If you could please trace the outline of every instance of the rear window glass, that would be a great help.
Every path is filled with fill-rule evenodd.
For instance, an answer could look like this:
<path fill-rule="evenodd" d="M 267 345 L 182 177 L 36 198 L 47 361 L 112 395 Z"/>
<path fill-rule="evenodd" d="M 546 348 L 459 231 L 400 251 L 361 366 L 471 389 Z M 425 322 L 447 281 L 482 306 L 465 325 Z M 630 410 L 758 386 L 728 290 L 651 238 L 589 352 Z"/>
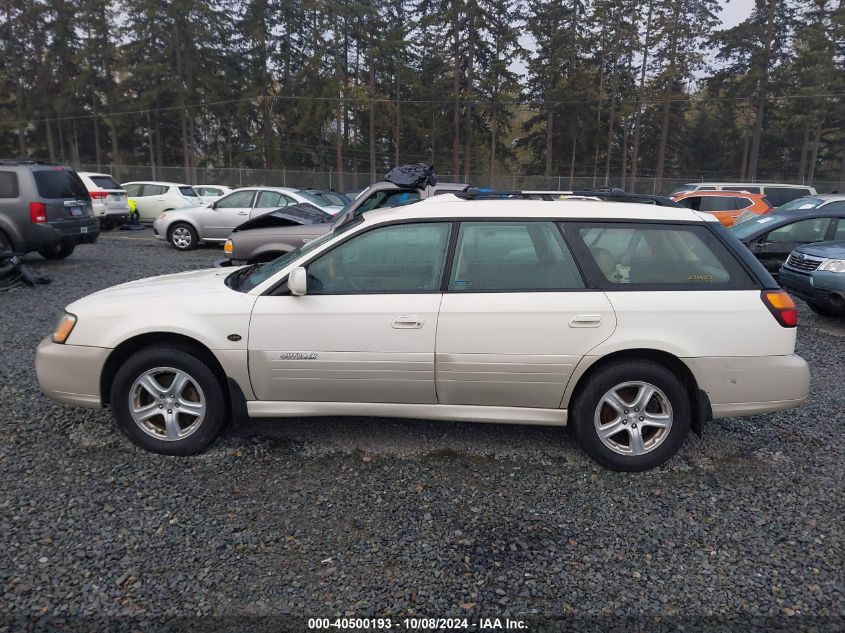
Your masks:
<path fill-rule="evenodd" d="M 179 187 L 179 190 L 182 196 L 187 197 L 199 197 L 192 187 Z"/>
<path fill-rule="evenodd" d="M 800 197 L 781 205 L 778 210 L 780 211 L 791 210 L 807 210 L 819 207 L 824 201 L 823 199 L 814 197 Z"/>
<path fill-rule="evenodd" d="M 5 171 L 0 171 L 0 198 L 14 198 L 18 197 L 19 192 L 17 175 L 15 172 Z"/>
<path fill-rule="evenodd" d="M 120 190 L 121 188 L 120 184 L 116 182 L 113 178 L 106 176 L 90 176 L 91 181 L 98 187 L 105 190 Z"/>
<path fill-rule="evenodd" d="M 38 170 L 33 172 L 37 188 L 40 196 L 46 199 L 75 198 L 88 198 L 88 191 L 81 179 L 74 171 L 67 169 L 51 169 L 47 170 Z"/>
<path fill-rule="evenodd" d="M 611 288 L 620 289 L 626 286 L 683 286 L 690 289 L 753 287 L 747 275 L 721 242 L 706 227 L 688 226 L 615 224 L 597 224 L 578 224 L 576 234 L 587 250 L 603 279 Z"/>
<path fill-rule="evenodd" d="M 778 207 L 798 198 L 807 196 L 810 192 L 808 188 L 804 187 L 788 188 L 790 187 L 766 187 L 765 194 L 772 204 Z"/>

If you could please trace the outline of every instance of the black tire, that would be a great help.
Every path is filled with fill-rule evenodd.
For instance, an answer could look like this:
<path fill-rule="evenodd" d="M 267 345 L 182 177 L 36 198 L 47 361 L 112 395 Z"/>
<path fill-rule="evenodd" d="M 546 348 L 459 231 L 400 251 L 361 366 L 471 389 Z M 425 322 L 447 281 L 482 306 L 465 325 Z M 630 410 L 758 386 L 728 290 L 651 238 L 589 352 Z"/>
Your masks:
<path fill-rule="evenodd" d="M 619 361 L 606 366 L 588 378 L 589 382 L 578 394 L 570 409 L 570 422 L 576 437 L 587 454 L 603 466 L 616 471 L 644 471 L 660 466 L 672 457 L 680 448 L 688 434 L 691 423 L 691 407 L 688 394 L 679 378 L 665 366 L 648 361 Z M 642 411 L 631 408 L 617 414 L 607 404 L 598 409 L 605 395 L 615 388 L 634 382 L 647 383 L 660 391 L 645 403 L 656 413 L 660 412 L 664 396 L 671 408 L 671 426 L 667 431 L 640 423 Z M 638 429 L 647 451 L 637 455 L 620 453 L 606 445 L 599 435 L 596 423 L 596 415 L 600 419 L 608 413 L 619 418 L 620 430 L 606 440 L 622 450 L 626 449 L 624 439 L 628 441 L 627 450 L 633 449 L 631 428 Z M 636 386 L 621 388 L 622 402 L 634 403 Z M 648 442 L 653 442 L 653 448 L 648 448 Z"/>
<path fill-rule="evenodd" d="M 5 252 L 14 252 L 14 248 L 11 241 L 1 229 L 0 232 L 0 253 Z"/>
<path fill-rule="evenodd" d="M 177 222 L 168 230 L 168 241 L 176 250 L 185 251 L 196 249 L 198 244 L 199 240 L 197 232 L 193 226 L 186 222 Z"/>
<path fill-rule="evenodd" d="M 188 351 L 159 346 L 152 346 L 135 353 L 117 370 L 111 389 L 110 404 L 118 429 L 134 443 L 144 449 L 161 454 L 181 456 L 193 455 L 202 452 L 219 436 L 228 418 L 228 408 L 223 386 L 207 364 Z M 166 439 L 168 426 L 165 418 L 166 408 L 159 407 L 146 390 L 140 387 L 133 391 L 134 383 L 147 372 L 158 368 L 166 368 L 184 372 L 193 383 L 188 385 L 198 402 L 205 404 L 205 411 L 193 431 L 190 426 L 198 417 L 177 412 L 175 418 L 181 431 L 191 432 L 184 437 L 176 439 Z M 146 432 L 135 420 L 130 410 L 130 397 L 147 398 L 138 404 L 163 411 L 148 420 Z M 171 383 L 159 382 L 162 386 L 171 387 L 175 381 L 175 374 Z M 169 411 L 176 411 L 175 406 L 171 400 Z"/>
<path fill-rule="evenodd" d="M 821 316 L 828 317 L 838 317 L 845 316 L 845 309 L 838 308 L 830 304 L 808 301 L 807 304 L 813 312 Z"/>
<path fill-rule="evenodd" d="M 102 217 L 98 219 L 100 231 L 104 232 L 114 229 L 114 222 L 110 219 L 106 217 Z"/>
<path fill-rule="evenodd" d="M 73 253 L 75 249 L 75 245 L 69 244 L 56 245 L 53 249 L 43 249 L 38 251 L 45 259 L 54 260 L 65 259 Z"/>

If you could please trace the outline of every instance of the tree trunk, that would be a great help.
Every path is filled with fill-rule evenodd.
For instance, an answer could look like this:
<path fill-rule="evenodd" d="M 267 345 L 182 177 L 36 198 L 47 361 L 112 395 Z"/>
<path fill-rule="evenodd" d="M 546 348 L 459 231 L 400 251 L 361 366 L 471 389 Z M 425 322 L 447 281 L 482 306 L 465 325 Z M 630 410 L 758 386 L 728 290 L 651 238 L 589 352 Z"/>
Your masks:
<path fill-rule="evenodd" d="M 841 189 L 845 189 L 845 137 L 843 137 L 842 148 L 842 159 L 840 165 L 839 184 Z"/>
<path fill-rule="evenodd" d="M 653 1 L 649 2 L 645 31 L 645 38 L 642 56 L 642 62 L 635 114 L 634 129 L 634 136 L 631 160 L 631 185 L 632 191 L 636 191 L 636 183 L 642 115 L 642 101 L 644 92 L 647 63 L 650 43 L 652 13 L 653 9 Z"/>
<path fill-rule="evenodd" d="M 370 172 L 370 183 L 376 182 L 376 151 L 375 142 L 376 138 L 375 129 L 375 106 L 374 102 L 375 94 L 374 39 L 371 25 L 370 30 L 370 37 L 368 51 L 369 81 L 368 86 L 369 108 L 369 150 Z"/>
<path fill-rule="evenodd" d="M 95 109 L 93 119 L 94 146 L 95 150 L 95 160 L 97 171 L 101 171 L 100 135 L 99 132 L 99 118 Z"/>
<path fill-rule="evenodd" d="M 146 113 L 147 129 L 147 137 L 149 152 L 149 157 L 152 175 L 151 176 L 154 181 L 156 178 L 156 165 L 154 149 L 154 143 L 150 113 L 148 109 Z"/>
<path fill-rule="evenodd" d="M 750 144 L 750 135 L 748 130 L 743 130 L 743 143 L 740 173 L 740 181 L 745 181 L 747 172 L 749 148 Z"/>
<path fill-rule="evenodd" d="M 626 189 L 627 181 L 627 161 L 628 149 L 629 125 L 627 121 L 623 121 L 623 137 L 621 155 L 621 177 L 620 188 Z"/>
<path fill-rule="evenodd" d="M 553 145 L 554 123 L 554 103 L 548 103 L 547 106 L 546 137 L 546 155 L 545 174 L 546 178 L 550 178 L 552 175 L 553 157 Z"/>
<path fill-rule="evenodd" d="M 820 140 L 823 124 L 823 119 L 818 121 L 810 151 L 807 174 L 807 184 L 812 185 L 814 180 L 814 175 L 817 159 Z"/>
<path fill-rule="evenodd" d="M 112 113 L 107 119 L 111 141 L 112 150 L 111 151 L 111 164 L 120 164 L 119 147 L 119 142 L 115 118 Z"/>
<path fill-rule="evenodd" d="M 49 118 L 45 118 L 44 122 L 49 154 L 50 162 L 55 162 L 55 149 L 53 136 L 52 129 Z"/>
<path fill-rule="evenodd" d="M 611 99 L 610 110 L 608 120 L 607 146 L 606 151 L 605 170 L 604 183 L 605 187 L 609 186 L 609 182 L 612 157 L 613 135 L 614 130 L 617 89 L 618 65 L 618 59 L 615 59 L 611 85 Z"/>
<path fill-rule="evenodd" d="M 164 158 L 162 138 L 161 132 L 160 117 L 157 111 L 154 116 L 154 136 L 156 148 L 156 165 L 161 168 L 164 164 Z"/>
<path fill-rule="evenodd" d="M 72 125 L 73 136 L 72 137 L 73 141 L 72 146 L 72 163 L 74 167 L 78 169 L 81 163 L 79 151 L 77 131 L 76 120 L 73 120 Z"/>
<path fill-rule="evenodd" d="M 489 176 L 491 183 L 491 188 L 493 185 L 493 181 L 495 177 L 496 167 L 497 137 L 498 120 L 497 115 L 498 115 L 496 102 L 492 103 L 491 124 L 490 160 Z"/>
<path fill-rule="evenodd" d="M 601 111 L 603 103 L 604 73 L 604 58 L 601 61 L 601 66 L 599 90 L 599 96 L 597 106 L 596 129 L 594 154 L 594 158 L 592 187 L 595 188 L 597 183 L 598 155 L 599 153 L 599 131 L 601 127 Z"/>
<path fill-rule="evenodd" d="M 466 87 L 467 98 L 466 103 L 465 140 L 464 173 L 465 181 L 469 181 L 472 157 L 472 140 L 473 136 L 472 121 L 474 105 L 474 52 L 476 33 L 476 7 L 474 3 L 470 3 L 468 9 L 470 13 L 469 18 L 468 49 L 468 57 Z"/>
<path fill-rule="evenodd" d="M 809 143 L 809 133 L 810 129 L 809 120 L 806 120 L 804 128 L 804 133 L 799 162 L 798 177 L 798 183 L 805 184 L 806 165 Z"/>
<path fill-rule="evenodd" d="M 400 84 L 398 75 L 397 73 L 396 82 L 396 99 L 395 122 L 394 136 L 395 138 L 395 165 L 399 165 L 400 161 L 400 147 L 402 127 L 401 124 L 402 121 L 401 116 L 401 107 Z"/>
<path fill-rule="evenodd" d="M 457 9 L 456 11 L 454 27 L 453 48 L 453 97 L 454 101 L 453 118 L 453 130 L 452 157 L 453 167 L 452 172 L 455 179 L 459 178 L 460 170 L 460 75 L 461 71 L 460 64 L 460 44 L 459 39 L 460 27 L 458 19 Z"/>
<path fill-rule="evenodd" d="M 779 0 L 769 0 L 767 21 L 764 45 L 764 54 L 761 66 L 757 92 L 757 109 L 752 138 L 748 172 L 749 179 L 753 182 L 756 178 L 765 109 L 765 103 L 768 84 L 769 67 L 771 60 L 774 35 L 774 22 L 776 10 Z"/>
<path fill-rule="evenodd" d="M 653 193 L 658 194 L 662 191 L 662 184 L 668 138 L 668 131 L 674 80 L 675 76 L 676 56 L 678 40 L 678 34 L 677 30 L 682 4 L 681 0 L 677 0 L 674 10 L 673 24 L 670 47 L 670 59 L 665 91 L 659 144 L 655 177 L 653 188 Z"/>
<path fill-rule="evenodd" d="M 569 190 L 572 191 L 574 186 L 575 165 L 577 136 L 573 130 L 572 138 L 571 161 L 569 183 Z"/>

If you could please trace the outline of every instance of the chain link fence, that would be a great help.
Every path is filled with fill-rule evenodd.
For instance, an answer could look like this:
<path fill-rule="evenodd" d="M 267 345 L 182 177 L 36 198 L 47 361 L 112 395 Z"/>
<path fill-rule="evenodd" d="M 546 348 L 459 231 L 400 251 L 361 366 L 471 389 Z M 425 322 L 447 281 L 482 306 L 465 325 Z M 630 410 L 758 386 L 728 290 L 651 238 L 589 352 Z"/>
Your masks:
<path fill-rule="evenodd" d="M 342 184 L 337 171 L 313 171 L 278 169 L 271 170 L 243 168 L 194 168 L 195 179 L 183 167 L 130 165 L 88 165 L 79 166 L 80 171 L 109 172 L 120 182 L 140 180 L 153 180 L 197 184 L 212 184 L 239 187 L 260 185 L 309 189 L 329 189 L 355 191 L 362 189 L 370 184 L 370 174 L 362 172 L 343 172 Z M 549 177 L 537 175 L 505 174 L 494 176 L 480 174 L 470 174 L 469 180 L 462 175 L 438 174 L 439 180 L 446 182 L 468 182 L 475 186 L 499 189 L 532 190 L 581 190 L 605 186 L 622 188 L 633 192 L 650 194 L 655 192 L 655 179 L 638 177 L 636 181 L 616 175 L 605 182 L 604 177 L 562 175 Z M 729 175 L 724 177 L 688 178 L 664 178 L 660 188 L 664 194 L 671 192 L 682 184 L 704 180 L 713 181 L 737 181 L 738 177 Z M 845 189 L 841 183 L 831 182 L 817 182 L 813 184 L 820 193 Z M 758 183 L 777 182 L 773 180 L 758 179 Z"/>

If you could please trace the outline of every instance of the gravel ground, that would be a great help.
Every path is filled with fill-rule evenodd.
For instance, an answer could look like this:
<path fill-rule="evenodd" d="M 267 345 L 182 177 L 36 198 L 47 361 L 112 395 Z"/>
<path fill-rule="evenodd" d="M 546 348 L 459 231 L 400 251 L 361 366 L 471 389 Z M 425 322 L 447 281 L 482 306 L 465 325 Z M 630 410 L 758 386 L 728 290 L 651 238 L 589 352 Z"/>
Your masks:
<path fill-rule="evenodd" d="M 585 457 L 565 429 L 355 418 L 256 421 L 234 426 L 207 453 L 195 458 L 169 458 L 141 452 L 117 434 L 107 413 L 60 406 L 40 396 L 33 368 L 34 350 L 67 303 L 89 292 L 130 279 L 207 266 L 221 254 L 215 247 L 180 254 L 146 233 L 110 233 L 60 263 L 29 256 L 26 261 L 55 280 L 52 285 L 0 294 L 0 617 L 0 630 L 72 628 L 132 630 L 242 628 L 277 630 L 306 630 L 308 617 L 385 616 L 404 629 L 403 617 L 462 617 L 476 631 L 483 618 L 521 619 L 529 630 L 718 629 L 842 630 L 845 625 L 843 510 L 845 449 L 844 322 L 817 318 L 802 305 L 798 350 L 812 365 L 811 401 L 798 411 L 709 423 L 702 439 L 691 436 L 678 456 L 662 469 L 638 475 L 603 471 Z"/>

